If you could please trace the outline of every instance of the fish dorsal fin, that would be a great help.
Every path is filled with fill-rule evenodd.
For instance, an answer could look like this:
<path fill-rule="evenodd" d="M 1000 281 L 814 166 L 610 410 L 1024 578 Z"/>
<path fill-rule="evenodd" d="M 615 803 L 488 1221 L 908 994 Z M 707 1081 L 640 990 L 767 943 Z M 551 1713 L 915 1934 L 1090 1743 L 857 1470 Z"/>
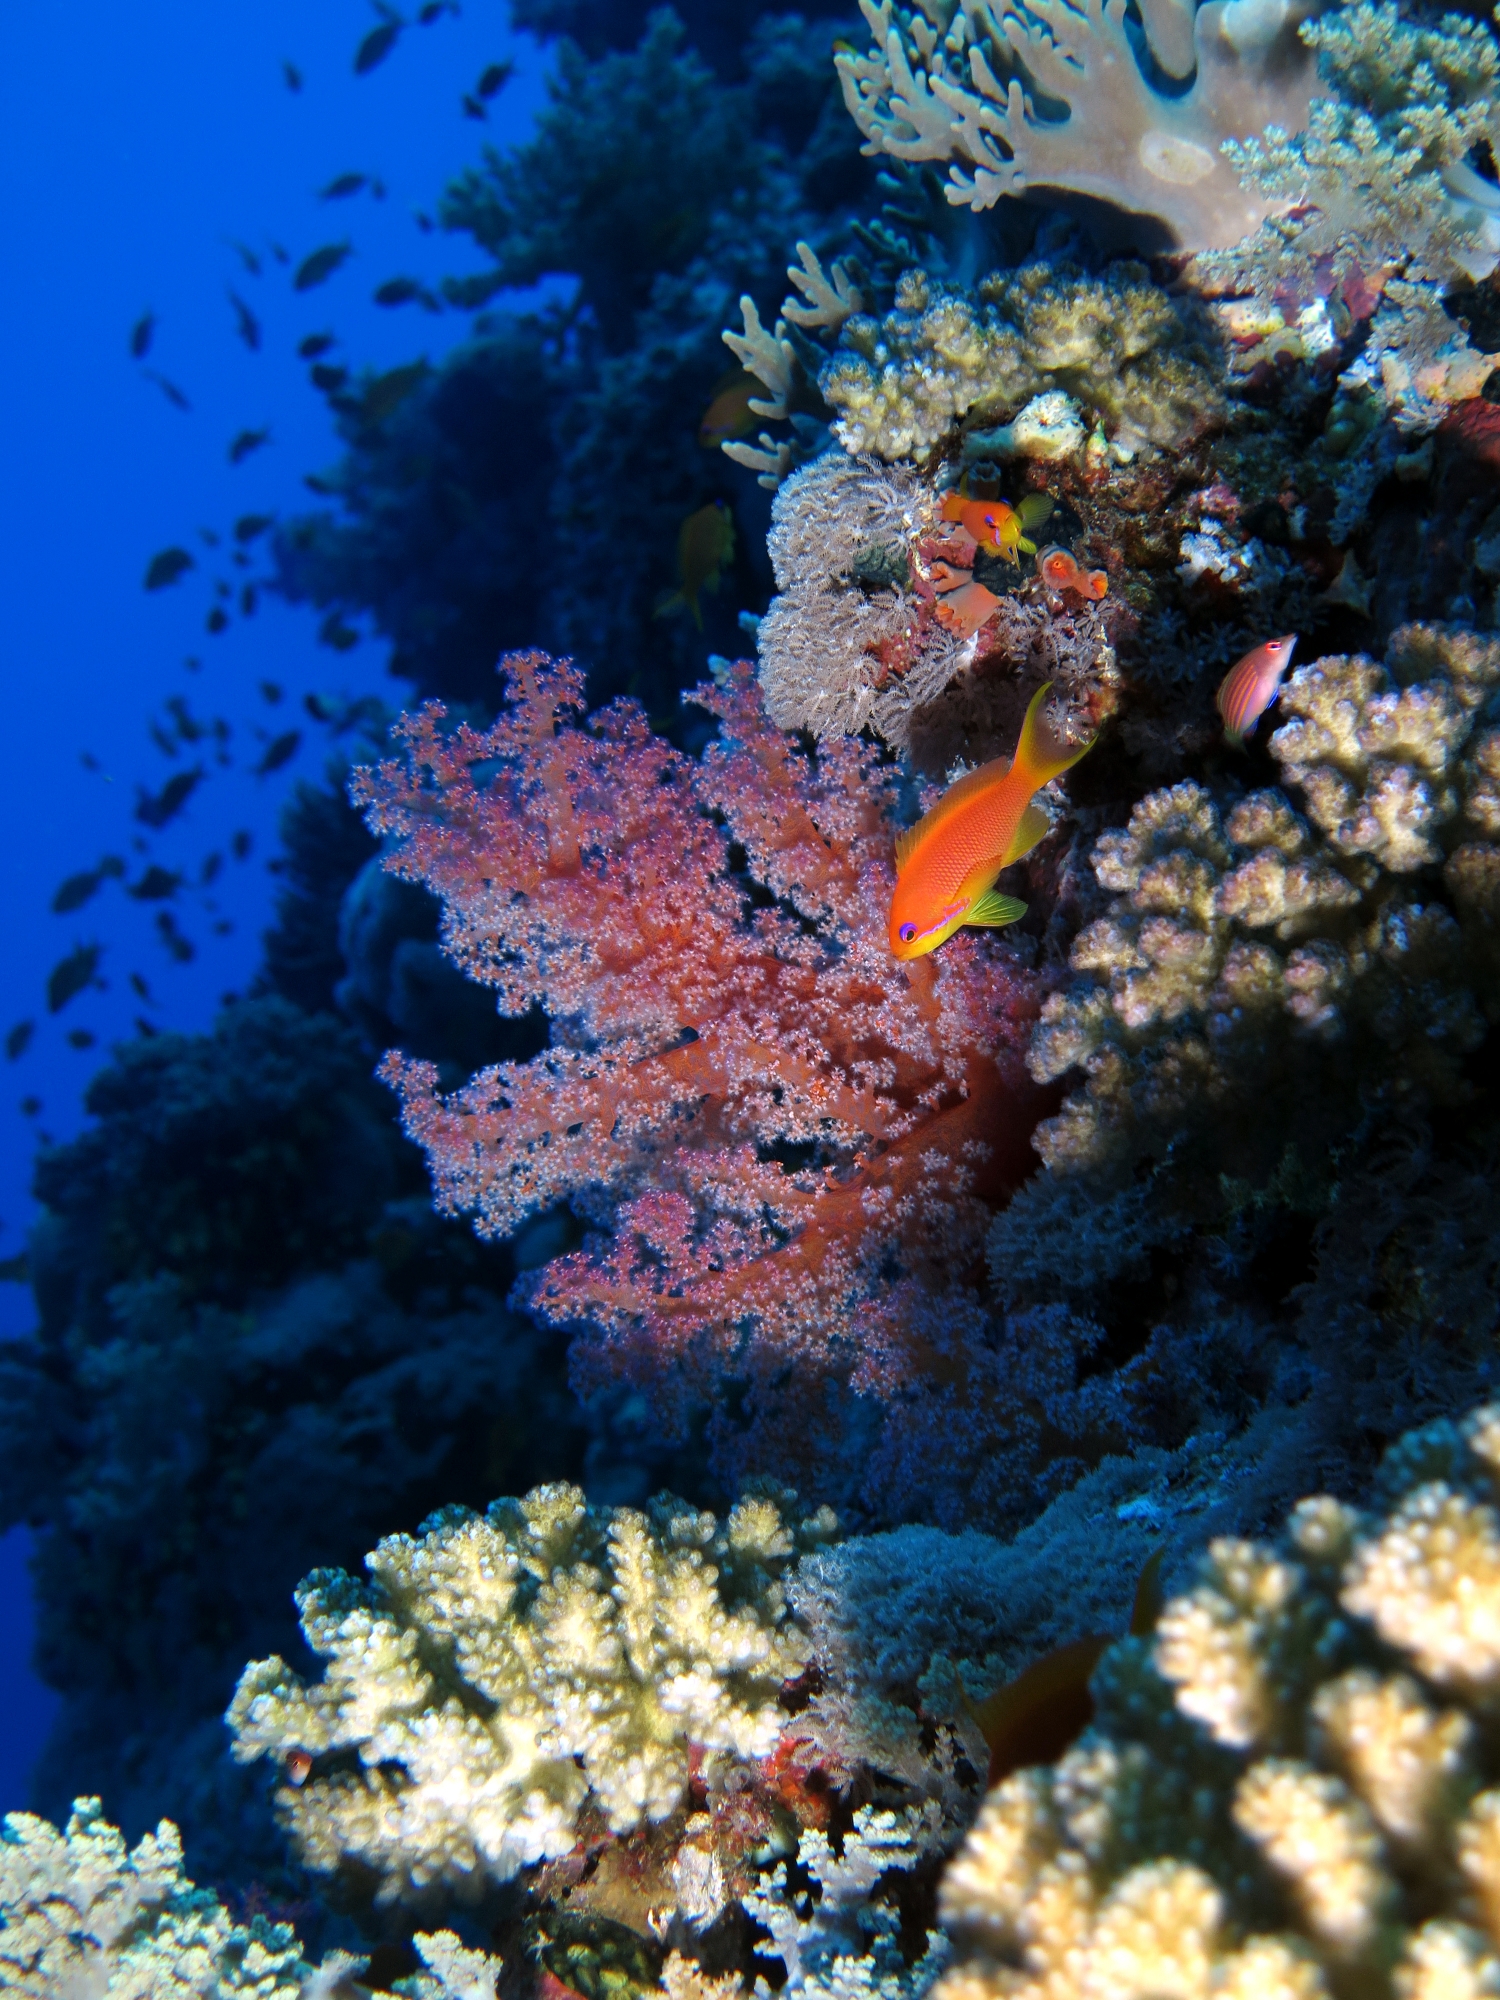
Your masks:
<path fill-rule="evenodd" d="M 1028 906 L 1017 899 L 1002 894 L 992 887 L 972 905 L 962 921 L 968 925 L 987 927 L 1003 927 L 1019 921 L 1026 914 Z"/>
<path fill-rule="evenodd" d="M 980 766 L 951 785 L 933 807 L 916 824 L 899 835 L 895 845 L 896 864 L 898 875 L 903 871 L 916 847 L 963 806 L 976 796 L 986 791 L 1006 775 L 1010 767 L 1010 759 L 998 758 Z"/>
<path fill-rule="evenodd" d="M 1033 803 L 1028 805 L 1021 817 L 1004 857 L 1004 862 L 1007 866 L 1030 852 L 1051 830 L 1051 820 L 1045 811 Z"/>

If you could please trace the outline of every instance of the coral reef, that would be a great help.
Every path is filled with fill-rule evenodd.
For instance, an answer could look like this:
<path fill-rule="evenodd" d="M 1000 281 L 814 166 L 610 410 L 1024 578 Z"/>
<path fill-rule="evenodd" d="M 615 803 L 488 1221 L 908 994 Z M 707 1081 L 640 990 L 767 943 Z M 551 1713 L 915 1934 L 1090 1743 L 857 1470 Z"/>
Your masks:
<path fill-rule="evenodd" d="M 321 1681 L 307 1687 L 279 1656 L 253 1663 L 243 1674 L 227 1715 L 237 1759 L 304 1760 L 278 1792 L 279 1811 L 307 1865 L 328 1875 L 351 1863 L 378 1878 L 377 1901 L 420 1897 L 434 1889 L 477 1894 L 526 1866 L 570 1852 L 585 1801 L 615 1834 L 668 1818 L 685 1799 L 690 1775 L 711 1793 L 723 1788 L 736 1764 L 770 1756 L 783 1723 L 778 1690 L 802 1671 L 810 1653 L 803 1633 L 788 1621 L 780 1576 L 797 1554 L 827 1539 L 836 1526 L 828 1511 L 798 1521 L 790 1494 L 767 1492 L 739 1503 L 724 1523 L 664 1495 L 648 1511 L 591 1509 L 579 1488 L 556 1485 L 492 1505 L 485 1515 L 445 1508 L 416 1537 L 391 1535 L 367 1558 L 368 1586 L 337 1571 L 315 1571 L 296 1593 L 307 1644 L 330 1662 Z"/>
<path fill-rule="evenodd" d="M 0 1989 L 28 2000 L 60 2000 L 66 1995 L 132 1996 L 132 2000 L 305 2000 L 313 2000 L 306 1966 L 292 1928 L 257 1915 L 237 1923 L 210 1889 L 197 1889 L 183 1874 L 181 1845 L 175 1825 L 165 1820 L 130 1851 L 121 1833 L 104 1819 L 97 1798 L 79 1798 L 64 1832 L 31 1814 L 9 1813 L 0 1832 Z M 317 1992 L 332 2000 L 343 1964 L 335 1963 Z"/>
<path fill-rule="evenodd" d="M 808 727 L 819 739 L 856 734 L 869 722 L 895 747 L 905 747 L 911 713 L 939 696 L 960 669 L 961 640 L 934 620 L 920 618 L 921 600 L 913 594 L 913 560 L 908 547 L 934 524 L 934 496 L 906 466 L 887 467 L 832 450 L 785 480 L 773 505 L 769 547 L 778 593 L 757 628 L 760 674 L 769 719 L 780 728 Z"/>
<path fill-rule="evenodd" d="M 347 617 L 366 611 L 393 644 L 393 665 L 423 696 L 490 701 L 494 660 L 503 649 L 538 643 L 579 654 L 597 700 L 629 688 L 657 715 L 671 715 L 679 689 L 702 674 L 706 648 L 691 621 L 653 615 L 672 587 L 679 523 L 705 504 L 724 502 L 739 522 L 732 591 L 707 606 L 707 647 L 733 648 L 738 607 L 763 601 L 770 576 L 761 551 L 766 503 L 752 476 L 697 440 L 726 358 L 716 332 L 741 294 L 765 295 L 780 282 L 790 242 L 823 245 L 860 197 L 865 177 L 830 69 L 831 22 L 701 7 L 694 16 L 717 52 L 710 70 L 667 10 L 656 10 L 627 51 L 619 43 L 626 10 L 580 25 L 579 46 L 563 44 L 533 139 L 460 175 L 442 205 L 445 224 L 474 237 L 493 269 L 448 287 L 452 302 L 475 307 L 503 290 L 566 272 L 575 284 L 568 302 L 525 313 L 498 300 L 475 320 L 473 339 L 416 382 L 397 408 L 377 414 L 345 383 L 329 395 L 348 453 L 320 482 L 339 504 L 286 525 L 276 539 L 281 590 Z"/>
<path fill-rule="evenodd" d="M 1086 195 L 1160 221 L 1180 247 L 1199 249 L 1236 242 L 1256 227 L 1271 206 L 1269 197 L 1240 183 L 1224 142 L 1248 138 L 1272 122 L 1295 131 L 1305 123 L 1314 82 L 1312 59 L 1297 40 L 1305 9 L 1212 4 L 1196 8 L 1155 0 L 1133 37 L 1125 8 L 1100 0 L 1078 7 L 1037 0 L 1023 8 L 1002 0 L 966 0 L 909 11 L 888 0 L 860 0 L 873 43 L 867 54 L 841 50 L 838 65 L 847 107 L 866 140 L 866 151 L 909 161 L 951 161 L 947 199 L 982 210 L 1002 197 L 1042 189 Z"/>
<path fill-rule="evenodd" d="M 225 1762 L 219 1717 L 246 1655 L 296 1646 L 292 1586 L 316 1561 L 356 1561 L 402 1504 L 414 1517 L 447 1499 L 481 1500 L 497 1486 L 581 1472 L 590 1440 L 610 1434 L 609 1411 L 578 1412 L 546 1336 L 502 1305 L 517 1265 L 431 1213 L 419 1160 L 397 1134 L 347 1025 L 270 998 L 239 1003 L 209 1036 L 160 1036 L 128 1046 L 95 1080 L 91 1129 L 38 1163 L 45 1207 L 28 1254 L 41 1317 L 35 1337 L 0 1349 L 0 1520 L 37 1531 L 38 1664 L 65 1701 L 36 1776 L 37 1802 L 56 1816 L 86 1780 L 106 1788 L 112 1811 L 137 1828 L 168 1812 L 217 1879 L 276 1878 L 281 1850 L 254 1786 Z M 652 1440 L 609 1452 L 617 1497 L 637 1497 L 659 1476 Z"/>
<path fill-rule="evenodd" d="M 1224 413 L 1217 342 L 1187 304 L 1151 283 L 1144 266 L 1130 261 L 1113 263 L 1098 277 L 1055 259 L 991 273 L 969 292 L 936 283 L 922 270 L 908 271 L 897 284 L 893 309 L 880 318 L 855 314 L 841 329 L 837 347 L 819 375 L 819 389 L 836 413 L 835 432 L 846 450 L 896 460 L 924 453 L 962 421 L 964 458 L 1010 454 L 1015 445 L 989 435 L 1000 419 L 1045 394 L 1064 393 L 1087 412 L 1090 425 L 1101 425 L 1118 461 L 1152 449 L 1180 449 Z"/>
<path fill-rule="evenodd" d="M 1048 1001 L 1028 1059 L 1039 1080 L 1083 1068 L 1088 1082 L 1036 1136 L 1043 1157 L 1056 1172 L 1124 1165 L 1141 1156 L 1187 1160 L 1192 1140 L 1211 1128 L 1218 1158 L 1238 1148 L 1240 1173 L 1272 1165 L 1294 1121 L 1312 1145 L 1318 1104 L 1352 1125 L 1376 1092 L 1405 1105 L 1452 1101 L 1489 1016 L 1495 872 L 1489 768 L 1495 757 L 1487 703 L 1500 678 L 1500 646 L 1459 626 L 1405 626 L 1390 639 L 1387 667 L 1363 656 L 1332 656 L 1297 670 L 1285 686 L 1270 752 L 1305 805 L 1304 817 L 1279 790 L 1250 792 L 1222 810 L 1205 787 L 1189 781 L 1141 800 L 1124 831 L 1106 835 L 1095 849 L 1095 873 L 1116 902 L 1075 940 L 1071 960 L 1082 981 Z"/>
<path fill-rule="evenodd" d="M 1500 255 L 1500 186 L 1476 171 L 1472 158 L 1500 136 L 1500 49 L 1487 25 L 1449 13 L 1434 27 L 1401 18 L 1393 6 L 1362 0 L 1305 25 L 1300 39 L 1317 54 L 1321 85 L 1305 129 L 1289 132 L 1281 118 L 1262 136 L 1225 148 L 1237 173 L 1273 205 L 1268 220 L 1244 241 L 1198 260 L 1196 271 L 1209 287 L 1254 300 L 1260 312 L 1354 296 L 1366 318 L 1378 299 L 1367 348 L 1346 380 L 1375 387 L 1405 430 L 1431 429 L 1447 404 L 1478 394 L 1496 359 L 1474 351 L 1444 307 L 1443 294 L 1453 285 L 1489 275 Z"/>
<path fill-rule="evenodd" d="M 1167 1604 L 1153 1639 L 1126 1639 L 1105 1656 L 1093 1680 L 1098 1721 L 1055 1767 L 1019 1771 L 996 1788 L 941 1885 L 942 1916 L 962 1955 L 936 1990 L 947 2000 L 1048 1993 L 1484 1993 L 1497 1978 L 1496 1766 L 1488 1712 L 1497 1669 L 1493 1622 L 1500 1543 L 1500 1408 L 1487 1405 L 1460 1425 L 1445 1419 L 1407 1437 L 1387 1459 L 1380 1484 L 1387 1512 L 1367 1515 L 1326 1496 L 1299 1503 L 1278 1548 L 1226 1537 L 1211 1544 L 1197 1588 Z"/>
<path fill-rule="evenodd" d="M 1034 1012 L 1031 982 L 1005 946 L 959 939 L 927 973 L 890 959 L 883 917 L 893 881 L 888 779 L 868 751 L 842 740 L 809 759 L 766 722 L 743 664 L 693 697 L 719 718 L 722 734 L 697 764 L 680 756 L 623 703 L 579 725 L 580 676 L 535 655 L 509 662 L 512 704 L 490 731 L 448 730 L 434 707 L 398 727 L 403 756 L 356 775 L 356 794 L 390 844 L 387 866 L 442 898 L 446 949 L 513 1014 L 540 1003 L 552 1021 L 552 1045 L 529 1063 L 496 1064 L 447 1097 L 432 1066 L 391 1055 L 382 1072 L 401 1092 L 406 1128 L 430 1156 L 440 1208 L 475 1211 L 482 1232 L 499 1236 L 563 1199 L 612 1232 L 541 1272 L 530 1301 L 542 1318 L 577 1329 L 575 1380 L 630 1377 L 676 1436 L 705 1407 L 727 1479 L 741 1467 L 807 1477 L 837 1491 L 839 1396 L 863 1348 L 900 1349 L 903 1314 L 927 1285 L 946 1293 L 974 1265 L 988 1201 L 1014 1172 L 1029 1121 L 1012 1051 Z"/>

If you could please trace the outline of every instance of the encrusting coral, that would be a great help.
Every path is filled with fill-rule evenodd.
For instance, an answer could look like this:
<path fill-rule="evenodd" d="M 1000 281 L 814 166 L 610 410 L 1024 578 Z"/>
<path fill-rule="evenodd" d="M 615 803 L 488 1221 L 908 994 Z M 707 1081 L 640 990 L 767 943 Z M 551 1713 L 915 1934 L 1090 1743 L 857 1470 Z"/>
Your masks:
<path fill-rule="evenodd" d="M 769 1756 L 785 1719 L 778 1692 L 806 1666 L 809 1642 L 787 1613 L 780 1578 L 797 1555 L 828 1540 L 837 1526 L 827 1509 L 798 1520 L 789 1494 L 766 1491 L 742 1501 L 723 1523 L 665 1495 L 645 1511 L 591 1508 L 578 1488 L 559 1485 L 493 1504 L 484 1516 L 453 1507 L 432 1518 L 418 1537 L 391 1535 L 367 1558 L 368 1585 L 337 1571 L 315 1571 L 297 1591 L 304 1632 L 313 1650 L 330 1661 L 323 1680 L 308 1686 L 278 1657 L 251 1664 L 242 1677 L 227 1716 L 240 1762 L 269 1754 L 291 1763 L 277 1806 L 306 1864 L 328 1874 L 352 1863 L 375 1876 L 381 1902 L 442 1891 L 476 1895 L 526 1866 L 570 1851 L 586 1800 L 615 1834 L 667 1818 L 686 1798 L 690 1772 L 712 1791 L 734 1766 Z"/>
<path fill-rule="evenodd" d="M 866 745 L 841 739 L 810 758 L 765 721 L 747 665 L 692 697 L 720 719 L 722 735 L 694 762 L 651 733 L 634 705 L 620 703 L 579 724 L 580 676 L 533 654 L 508 663 L 512 704 L 489 731 L 446 730 L 435 707 L 398 726 L 405 757 L 357 774 L 355 791 L 390 844 L 387 865 L 442 897 L 446 949 L 513 1014 L 541 1002 L 552 1022 L 552 1045 L 530 1062 L 495 1065 L 444 1097 L 434 1065 L 388 1056 L 383 1073 L 401 1092 L 406 1128 L 429 1154 L 440 1208 L 475 1211 L 481 1232 L 499 1235 L 564 1200 L 613 1233 L 540 1272 L 529 1302 L 543 1318 L 580 1330 L 574 1377 L 592 1383 L 627 1372 L 673 1432 L 704 1406 L 727 1464 L 831 1480 L 839 1449 L 836 1404 L 877 1324 L 894 1345 L 917 1278 L 940 1294 L 976 1270 L 988 1203 L 1023 1164 L 1030 1088 L 1014 1052 L 1034 1017 L 1033 984 L 1007 946 L 957 937 L 936 961 L 906 968 L 891 958 L 884 924 L 893 882 L 890 777 Z M 721 1388 L 727 1376 L 746 1387 L 737 1415 Z"/>
<path fill-rule="evenodd" d="M 1495 845 L 1497 732 L 1489 718 L 1500 677 L 1500 643 L 1460 626 L 1413 625 L 1392 634 L 1385 666 L 1363 656 L 1331 656 L 1299 669 L 1284 686 L 1270 750 L 1306 811 L 1274 788 L 1250 793 L 1223 808 L 1204 786 L 1189 780 L 1139 801 L 1125 830 L 1105 835 L 1095 848 L 1095 872 L 1116 903 L 1077 937 L 1070 960 L 1081 982 L 1048 1000 L 1028 1058 L 1039 1081 L 1082 1068 L 1088 1081 L 1036 1135 L 1044 1160 L 1058 1172 L 1121 1165 L 1132 1158 L 1181 1149 L 1210 1126 L 1239 1146 L 1281 1148 L 1285 1124 L 1267 1115 L 1271 1095 L 1297 1105 L 1304 1124 L 1319 1100 L 1346 1089 L 1345 1117 L 1358 1116 L 1361 1090 L 1377 1089 L 1412 1104 L 1451 1101 L 1491 1016 L 1500 876 Z"/>
<path fill-rule="evenodd" d="M 1500 1989 L 1500 1783 L 1491 1717 L 1500 1673 L 1500 1406 L 1486 1406 L 1459 1425 L 1445 1419 L 1409 1435 L 1388 1455 L 1379 1486 L 1390 1512 L 1367 1515 L 1325 1495 L 1298 1504 L 1279 1548 L 1228 1538 L 1211 1543 L 1196 1589 L 1167 1603 L 1154 1637 L 1124 1640 L 1105 1655 L 1095 1676 L 1096 1723 L 1055 1766 L 1021 1770 L 996 1787 L 941 1884 L 941 1915 L 962 1956 L 936 1988 L 940 2000 L 1072 2000 L 1072 1996 L 1255 1996 L 1398 1995 L 1400 2000 L 1474 2000 Z"/>
<path fill-rule="evenodd" d="M 1248 138 L 1272 122 L 1297 130 L 1305 121 L 1314 78 L 1312 60 L 1296 38 L 1305 7 L 1252 0 L 1210 0 L 1203 6 L 1155 0 L 1142 9 L 1145 48 L 1131 34 L 1126 8 L 1115 0 L 1063 5 L 1063 0 L 928 0 L 910 11 L 891 0 L 860 0 L 873 43 L 867 54 L 843 50 L 837 59 L 847 107 L 866 139 L 865 151 L 911 161 L 951 161 L 948 200 L 982 210 L 1004 196 L 1045 188 L 1085 194 L 1160 219 L 1189 250 L 1232 243 L 1253 230 L 1270 207 L 1266 198 L 1243 186 L 1222 151 L 1225 140 Z"/>

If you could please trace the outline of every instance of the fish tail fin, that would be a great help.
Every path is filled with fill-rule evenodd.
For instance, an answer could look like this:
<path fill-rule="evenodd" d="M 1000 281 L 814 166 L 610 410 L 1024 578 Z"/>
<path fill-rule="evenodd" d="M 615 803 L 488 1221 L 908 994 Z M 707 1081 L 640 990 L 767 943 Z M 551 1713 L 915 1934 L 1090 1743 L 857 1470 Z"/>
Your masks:
<path fill-rule="evenodd" d="M 1245 740 L 1243 732 L 1232 728 L 1226 724 L 1224 731 L 1224 741 L 1227 747 L 1233 750 L 1242 751 L 1245 746 Z"/>
<path fill-rule="evenodd" d="M 1047 720 L 1046 705 L 1053 684 L 1049 681 L 1039 689 L 1028 707 L 1012 767 L 1024 773 L 1030 794 L 1076 764 L 1093 745 L 1093 737 L 1080 744 L 1069 743 Z"/>
<path fill-rule="evenodd" d="M 955 521 L 961 518 L 966 502 L 959 488 L 953 488 L 944 496 L 939 512 L 939 518 L 945 521 Z"/>

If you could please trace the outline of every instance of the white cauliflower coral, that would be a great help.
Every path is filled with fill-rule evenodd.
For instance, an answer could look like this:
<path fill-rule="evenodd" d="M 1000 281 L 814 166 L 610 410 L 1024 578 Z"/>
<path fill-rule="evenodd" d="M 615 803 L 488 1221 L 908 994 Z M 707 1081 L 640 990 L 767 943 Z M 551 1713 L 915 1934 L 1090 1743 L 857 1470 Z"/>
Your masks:
<path fill-rule="evenodd" d="M 1324 1496 L 1300 1503 L 1279 1549 L 1226 1539 L 1211 1546 L 1196 1590 L 1167 1604 L 1153 1639 L 1125 1640 L 1106 1655 L 1095 1680 L 1098 1722 L 1056 1766 L 1020 1771 L 995 1789 L 941 1885 L 941 1913 L 963 1955 L 936 1988 L 938 2000 L 1219 2000 L 1228 1995 L 1284 2000 L 1353 1994 L 1409 2000 L 1474 2000 L 1500 1992 L 1500 1748 L 1493 1727 L 1500 1666 L 1500 1404 L 1456 1424 L 1444 1420 L 1401 1441 L 1381 1476 L 1391 1513 L 1371 1518 Z"/>
<path fill-rule="evenodd" d="M 724 1522 L 664 1496 L 647 1510 L 591 1508 L 579 1488 L 559 1484 L 492 1505 L 485 1516 L 447 1508 L 417 1536 L 388 1536 L 367 1560 L 369 1585 L 335 1571 L 316 1571 L 297 1592 L 308 1643 L 329 1662 L 322 1680 L 308 1686 L 277 1657 L 247 1667 L 227 1715 L 241 1762 L 269 1754 L 292 1760 L 277 1803 L 305 1861 L 323 1871 L 352 1860 L 377 1872 L 382 1900 L 417 1897 L 436 1886 L 473 1891 L 572 1848 L 578 1812 L 589 1797 L 615 1833 L 669 1817 L 686 1795 L 691 1755 L 710 1786 L 736 1763 L 767 1757 L 785 1720 L 778 1692 L 806 1666 L 810 1643 L 788 1614 L 780 1579 L 799 1554 L 828 1540 L 837 1526 L 827 1509 L 801 1521 L 790 1513 L 794 1495 L 770 1489 L 743 1500 Z"/>

